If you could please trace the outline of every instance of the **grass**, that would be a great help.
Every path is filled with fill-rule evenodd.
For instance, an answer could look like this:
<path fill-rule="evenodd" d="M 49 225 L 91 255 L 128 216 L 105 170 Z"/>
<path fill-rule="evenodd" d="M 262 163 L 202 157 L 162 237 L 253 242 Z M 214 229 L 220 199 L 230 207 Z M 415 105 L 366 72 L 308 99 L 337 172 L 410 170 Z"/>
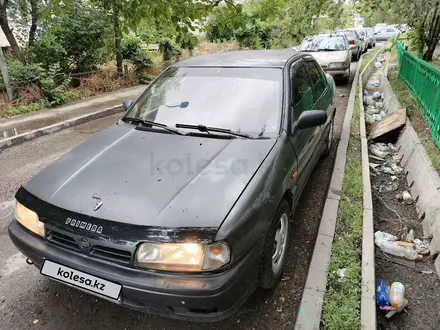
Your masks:
<path fill-rule="evenodd" d="M 359 127 L 360 123 L 359 114 L 359 98 L 356 94 L 355 107 L 351 123 L 350 137 L 347 152 L 347 160 L 341 198 L 339 208 L 334 241 L 332 247 L 332 252 L 328 272 L 327 291 L 324 300 L 322 321 L 324 329 L 339 330 L 360 329 L 361 269 L 361 251 L 363 208 L 363 190 Z M 341 278 L 338 273 L 339 269 L 345 269 L 345 275 Z"/>
<path fill-rule="evenodd" d="M 422 143 L 435 169 L 440 176 L 440 151 L 432 140 L 432 137 L 422 116 L 418 105 L 405 83 L 398 79 L 398 68 L 394 67 L 389 69 L 388 78 L 395 94 L 400 104 L 404 107 L 406 107 L 408 116 Z"/>
<path fill-rule="evenodd" d="M 373 50 L 369 52 L 364 55 L 363 56 L 361 64 L 360 71 L 358 72 L 362 72 L 371 59 L 373 58 L 378 51 L 380 49 L 373 49 Z"/>

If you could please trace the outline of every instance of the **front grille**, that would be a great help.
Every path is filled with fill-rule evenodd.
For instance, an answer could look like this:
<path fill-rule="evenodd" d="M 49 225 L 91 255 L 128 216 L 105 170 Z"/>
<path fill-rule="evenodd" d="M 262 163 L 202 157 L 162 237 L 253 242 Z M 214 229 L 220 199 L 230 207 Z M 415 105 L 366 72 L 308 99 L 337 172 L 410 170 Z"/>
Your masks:
<path fill-rule="evenodd" d="M 132 256 L 131 252 L 129 251 L 98 245 L 93 245 L 94 240 L 90 240 L 92 244 L 90 251 L 81 249 L 80 248 L 76 240 L 72 237 L 58 231 L 48 230 L 46 233 L 46 238 L 48 242 L 54 245 L 67 249 L 101 259 L 103 259 L 117 263 L 129 265 L 131 264 Z"/>
<path fill-rule="evenodd" d="M 75 240 L 71 237 L 60 233 L 55 231 L 48 231 L 46 235 L 47 240 L 51 243 L 55 245 L 63 247 L 71 250 L 78 251 L 79 251 L 79 247 Z"/>
<path fill-rule="evenodd" d="M 90 254 L 97 257 L 108 260 L 120 263 L 129 264 L 131 263 L 131 252 L 129 251 L 122 250 L 96 245 L 91 248 Z"/>

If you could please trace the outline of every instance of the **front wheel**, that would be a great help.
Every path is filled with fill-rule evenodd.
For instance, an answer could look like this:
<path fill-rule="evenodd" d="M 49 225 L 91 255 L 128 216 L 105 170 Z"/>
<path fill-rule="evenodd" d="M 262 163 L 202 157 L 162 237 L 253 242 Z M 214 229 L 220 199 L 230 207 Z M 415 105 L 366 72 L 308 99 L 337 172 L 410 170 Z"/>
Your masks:
<path fill-rule="evenodd" d="M 289 204 L 286 199 L 283 199 L 279 205 L 270 227 L 266 235 L 262 258 L 259 271 L 259 286 L 264 289 L 272 289 L 279 281 L 283 272 L 287 257 L 290 228 L 290 209 Z"/>
<path fill-rule="evenodd" d="M 333 117 L 330 124 L 330 127 L 328 135 L 325 141 L 325 148 L 322 154 L 321 158 L 325 158 L 330 154 L 331 150 L 334 132 L 334 117 Z"/>

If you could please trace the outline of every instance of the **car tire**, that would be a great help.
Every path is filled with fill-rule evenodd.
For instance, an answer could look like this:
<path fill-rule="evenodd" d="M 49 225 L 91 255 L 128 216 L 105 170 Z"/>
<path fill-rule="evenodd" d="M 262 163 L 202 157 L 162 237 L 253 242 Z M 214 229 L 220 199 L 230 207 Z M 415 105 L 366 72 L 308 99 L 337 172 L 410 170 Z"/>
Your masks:
<path fill-rule="evenodd" d="M 343 78 L 343 84 L 345 84 L 345 85 L 349 84 L 350 80 L 351 72 L 350 67 L 349 70 L 347 74 L 347 76 L 346 74 Z"/>
<path fill-rule="evenodd" d="M 283 198 L 279 205 L 271 224 L 266 234 L 265 242 L 259 272 L 259 287 L 265 289 L 271 289 L 275 287 L 282 275 L 287 258 L 289 242 L 290 226 L 290 207 L 288 201 Z"/>
<path fill-rule="evenodd" d="M 330 124 L 330 129 L 327 137 L 325 141 L 325 148 L 321 156 L 321 158 L 325 158 L 330 155 L 332 145 L 333 141 L 334 129 L 334 115 L 333 117 Z"/>

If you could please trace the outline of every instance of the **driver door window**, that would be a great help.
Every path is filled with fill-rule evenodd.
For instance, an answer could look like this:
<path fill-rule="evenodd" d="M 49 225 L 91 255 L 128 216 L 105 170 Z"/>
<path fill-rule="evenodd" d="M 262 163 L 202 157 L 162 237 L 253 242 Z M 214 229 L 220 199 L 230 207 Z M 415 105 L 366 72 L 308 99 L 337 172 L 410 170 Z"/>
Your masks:
<path fill-rule="evenodd" d="M 311 84 L 305 63 L 301 63 L 296 69 L 293 73 L 292 81 L 293 89 L 292 87 L 293 106 L 293 110 L 294 120 L 297 121 L 302 112 L 312 109 L 313 103 L 313 94 Z"/>

